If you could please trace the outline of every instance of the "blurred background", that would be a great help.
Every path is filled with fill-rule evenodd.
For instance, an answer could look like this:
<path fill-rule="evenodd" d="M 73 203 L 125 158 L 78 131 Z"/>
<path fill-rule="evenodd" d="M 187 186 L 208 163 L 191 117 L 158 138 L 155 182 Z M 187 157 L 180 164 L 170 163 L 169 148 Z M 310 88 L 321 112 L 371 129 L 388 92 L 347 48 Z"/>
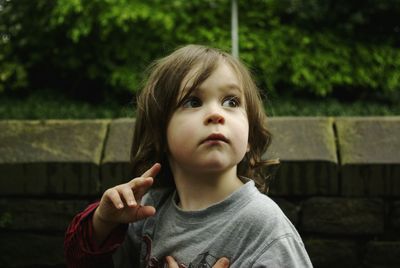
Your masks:
<path fill-rule="evenodd" d="M 0 119 L 84 118 L 110 118 L 135 116 L 135 96 L 140 88 L 145 68 L 154 60 L 168 54 L 178 46 L 192 43 L 208 45 L 231 51 L 231 0 L 225 0 L 53 0 L 0 0 Z M 266 112 L 271 116 L 287 115 L 302 116 L 400 115 L 400 0 L 372 0 L 356 1 L 334 0 L 248 0 L 238 2 L 239 28 L 239 57 L 251 69 L 264 96 Z"/>

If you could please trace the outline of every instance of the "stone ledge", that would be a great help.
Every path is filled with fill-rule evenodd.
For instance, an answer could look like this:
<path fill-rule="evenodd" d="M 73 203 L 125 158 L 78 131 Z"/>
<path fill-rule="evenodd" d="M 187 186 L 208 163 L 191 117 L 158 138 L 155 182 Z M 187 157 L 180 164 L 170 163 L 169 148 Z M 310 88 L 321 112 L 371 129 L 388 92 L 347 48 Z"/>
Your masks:
<path fill-rule="evenodd" d="M 341 171 L 342 178 L 341 191 L 346 196 L 400 196 L 400 117 L 367 117 L 365 118 L 337 118 L 335 122 L 337 133 L 341 163 L 342 164 Z"/>
<path fill-rule="evenodd" d="M 336 155 L 336 149 L 335 138 L 333 130 L 333 118 L 303 117 L 280 117 L 269 119 L 269 129 L 273 136 L 270 148 L 264 156 L 265 159 L 269 159 L 280 158 L 281 164 L 277 171 L 276 176 L 271 185 L 271 195 L 334 195 L 338 193 L 339 182 L 338 179 L 338 163 Z"/>
<path fill-rule="evenodd" d="M 101 161 L 104 140 L 106 135 L 108 120 L 59 120 L 37 121 L 13 121 L 0 121 L 0 193 L 6 195 L 13 195 L 17 194 L 24 195 L 61 194 L 89 195 L 98 193 L 99 166 Z"/>
<path fill-rule="evenodd" d="M 382 196 L 386 197 L 400 196 L 400 138 L 400 117 L 386 118 L 373 118 L 278 117 L 269 119 L 269 127 L 274 137 L 271 146 L 264 159 L 280 158 L 282 165 L 278 168 L 275 180 L 272 182 L 270 194 L 274 196 L 334 196 L 340 194 L 348 196 Z M 129 153 L 133 133 L 134 119 L 118 119 L 114 120 L 94 120 L 0 121 L 0 195 L 71 195 L 90 196 L 97 195 L 109 187 L 129 180 L 134 177 L 130 172 Z M 337 130 L 338 148 L 335 143 L 334 122 Z M 343 164 L 338 163 L 337 150 L 339 154 Z"/>

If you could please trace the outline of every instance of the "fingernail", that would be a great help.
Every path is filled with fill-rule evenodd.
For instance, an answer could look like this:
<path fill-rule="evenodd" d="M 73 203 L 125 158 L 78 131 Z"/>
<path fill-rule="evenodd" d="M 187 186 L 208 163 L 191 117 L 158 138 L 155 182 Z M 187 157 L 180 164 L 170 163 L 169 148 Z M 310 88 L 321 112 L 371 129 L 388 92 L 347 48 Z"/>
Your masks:
<path fill-rule="evenodd" d="M 121 203 L 119 203 L 118 206 L 119 210 L 121 208 L 123 208 L 123 204 Z"/>
<path fill-rule="evenodd" d="M 229 260 L 225 258 L 223 258 L 222 261 L 222 265 L 225 267 L 229 267 Z"/>

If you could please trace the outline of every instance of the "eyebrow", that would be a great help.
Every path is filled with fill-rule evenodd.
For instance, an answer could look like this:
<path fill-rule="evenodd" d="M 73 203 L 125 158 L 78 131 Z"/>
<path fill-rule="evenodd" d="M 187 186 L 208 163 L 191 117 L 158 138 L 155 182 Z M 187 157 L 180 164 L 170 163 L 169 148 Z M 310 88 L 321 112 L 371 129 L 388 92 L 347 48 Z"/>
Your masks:
<path fill-rule="evenodd" d="M 221 87 L 220 89 L 225 89 L 229 90 L 238 91 L 239 93 L 243 93 L 243 92 L 242 88 L 238 85 L 234 83 L 230 83 L 228 84 L 227 84 Z"/>
<path fill-rule="evenodd" d="M 224 85 L 218 88 L 218 89 L 222 90 L 231 91 L 236 91 L 241 94 L 243 93 L 243 91 L 241 87 L 235 83 L 227 83 L 229 84 L 224 84 Z M 186 87 L 182 89 L 181 94 L 183 96 L 185 96 L 189 93 L 187 92 L 193 88 L 190 87 Z M 203 89 L 200 87 L 193 89 L 192 92 L 200 91 Z"/>

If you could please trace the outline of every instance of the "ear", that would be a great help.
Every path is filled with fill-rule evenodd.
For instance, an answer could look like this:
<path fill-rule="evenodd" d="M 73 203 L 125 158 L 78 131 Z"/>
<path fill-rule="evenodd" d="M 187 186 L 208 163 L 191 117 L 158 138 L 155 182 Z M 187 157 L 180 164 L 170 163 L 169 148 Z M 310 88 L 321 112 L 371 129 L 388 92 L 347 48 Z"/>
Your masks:
<path fill-rule="evenodd" d="M 247 154 L 250 150 L 250 144 L 248 142 L 246 152 Z"/>

